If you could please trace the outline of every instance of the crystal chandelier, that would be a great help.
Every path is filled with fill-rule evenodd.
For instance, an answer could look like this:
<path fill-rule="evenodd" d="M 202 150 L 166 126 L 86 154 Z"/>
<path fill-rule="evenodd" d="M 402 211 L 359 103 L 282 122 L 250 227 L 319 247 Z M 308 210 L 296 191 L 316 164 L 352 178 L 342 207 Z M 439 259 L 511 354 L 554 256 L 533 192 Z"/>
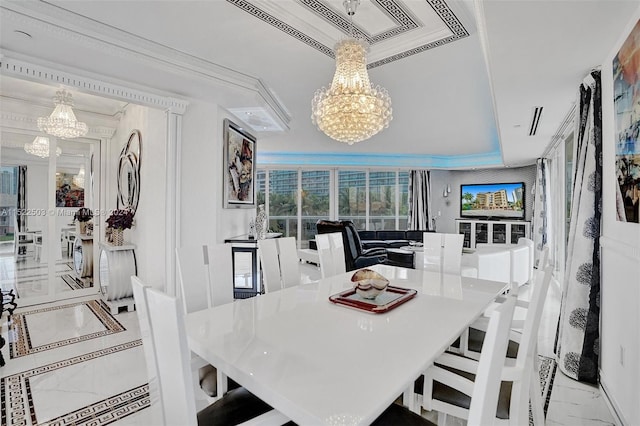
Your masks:
<path fill-rule="evenodd" d="M 56 92 L 54 99 L 55 109 L 49 117 L 39 117 L 37 121 L 38 128 L 42 131 L 59 138 L 67 139 L 79 137 L 86 135 L 89 130 L 85 122 L 78 122 L 72 109 L 72 95 L 64 89 Z"/>
<path fill-rule="evenodd" d="M 24 145 L 24 149 L 27 153 L 44 158 L 49 157 L 49 138 L 41 136 L 37 136 L 32 143 L 28 143 Z M 56 147 L 56 156 L 60 156 L 62 152 L 61 147 Z"/>
<path fill-rule="evenodd" d="M 312 122 L 329 137 L 336 140 L 350 145 L 368 139 L 388 126 L 392 118 L 391 100 L 386 90 L 378 86 L 373 86 L 370 82 L 366 67 L 366 54 L 369 47 L 365 41 L 356 39 L 353 35 L 353 26 L 352 17 L 360 0 L 345 0 L 344 5 L 351 20 L 351 37 L 337 43 L 335 47 L 336 69 L 330 89 L 323 88 L 316 91 L 312 103 Z"/>
<path fill-rule="evenodd" d="M 85 169 L 82 165 L 77 175 L 73 176 L 72 181 L 73 184 L 78 187 L 83 188 L 84 188 L 85 180 Z"/>

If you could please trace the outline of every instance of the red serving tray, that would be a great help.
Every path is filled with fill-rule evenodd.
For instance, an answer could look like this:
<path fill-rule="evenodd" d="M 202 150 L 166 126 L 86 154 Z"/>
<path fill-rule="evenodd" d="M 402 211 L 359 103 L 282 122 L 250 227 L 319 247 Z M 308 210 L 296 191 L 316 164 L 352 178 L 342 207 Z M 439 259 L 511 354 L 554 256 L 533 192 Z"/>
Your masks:
<path fill-rule="evenodd" d="M 349 289 L 336 294 L 329 297 L 329 300 L 334 303 L 343 305 L 372 313 L 384 313 L 389 311 L 413 298 L 417 294 L 417 290 L 391 286 L 387 286 L 384 292 L 379 294 L 378 298 L 386 293 L 387 296 L 398 296 L 393 298 L 389 302 L 380 304 L 374 301 L 370 301 L 357 295 L 355 288 Z"/>

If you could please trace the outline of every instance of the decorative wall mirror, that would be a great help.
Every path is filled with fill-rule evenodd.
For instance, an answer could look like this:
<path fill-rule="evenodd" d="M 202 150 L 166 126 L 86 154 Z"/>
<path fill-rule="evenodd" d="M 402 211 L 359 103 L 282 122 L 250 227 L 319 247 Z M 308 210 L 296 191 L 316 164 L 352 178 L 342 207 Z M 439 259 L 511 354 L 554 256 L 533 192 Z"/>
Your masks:
<path fill-rule="evenodd" d="M 139 130 L 133 130 L 130 135 L 127 143 L 123 148 L 120 155 L 118 166 L 117 186 L 118 192 L 117 198 L 118 208 L 129 209 L 135 214 L 139 202 L 140 190 L 140 174 L 142 142 L 141 134 Z"/>

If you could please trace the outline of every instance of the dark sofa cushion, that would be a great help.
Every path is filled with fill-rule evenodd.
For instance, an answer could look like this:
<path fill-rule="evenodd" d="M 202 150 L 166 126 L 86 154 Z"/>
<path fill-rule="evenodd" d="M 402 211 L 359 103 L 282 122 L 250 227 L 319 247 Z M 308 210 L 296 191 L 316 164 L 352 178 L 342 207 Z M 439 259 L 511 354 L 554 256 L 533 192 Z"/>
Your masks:
<path fill-rule="evenodd" d="M 376 239 L 389 241 L 390 240 L 406 240 L 407 238 L 405 232 L 406 231 L 392 230 L 380 230 L 376 231 Z"/>
<path fill-rule="evenodd" d="M 376 237 L 376 231 L 372 231 L 360 230 L 359 229 L 358 234 L 361 240 L 380 240 L 380 239 Z"/>
<path fill-rule="evenodd" d="M 420 230 L 407 230 L 406 233 L 406 238 L 411 241 L 422 242 L 423 242 L 423 236 L 424 232 L 434 232 L 436 231 Z"/>
<path fill-rule="evenodd" d="M 409 245 L 409 240 L 403 239 L 398 239 L 396 240 L 387 240 L 388 247 L 393 248 L 399 248 L 404 247 Z"/>
<path fill-rule="evenodd" d="M 377 247 L 386 248 L 390 247 L 387 241 L 379 240 L 373 239 L 375 240 L 361 240 L 362 246 L 364 249 L 377 248 Z"/>

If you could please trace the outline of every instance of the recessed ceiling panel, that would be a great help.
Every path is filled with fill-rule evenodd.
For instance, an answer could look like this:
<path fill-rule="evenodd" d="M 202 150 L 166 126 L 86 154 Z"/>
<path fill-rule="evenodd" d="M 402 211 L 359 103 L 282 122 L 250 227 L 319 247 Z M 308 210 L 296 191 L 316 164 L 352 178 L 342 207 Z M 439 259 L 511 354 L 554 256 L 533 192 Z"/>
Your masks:
<path fill-rule="evenodd" d="M 329 56 L 334 57 L 333 47 L 336 42 L 352 33 L 357 37 L 365 40 L 370 44 L 369 69 L 449 43 L 469 35 L 470 34 L 444 0 L 407 1 L 397 0 L 380 0 L 362 1 L 351 21 L 340 0 L 226 0 L 244 11 L 294 37 Z"/>

